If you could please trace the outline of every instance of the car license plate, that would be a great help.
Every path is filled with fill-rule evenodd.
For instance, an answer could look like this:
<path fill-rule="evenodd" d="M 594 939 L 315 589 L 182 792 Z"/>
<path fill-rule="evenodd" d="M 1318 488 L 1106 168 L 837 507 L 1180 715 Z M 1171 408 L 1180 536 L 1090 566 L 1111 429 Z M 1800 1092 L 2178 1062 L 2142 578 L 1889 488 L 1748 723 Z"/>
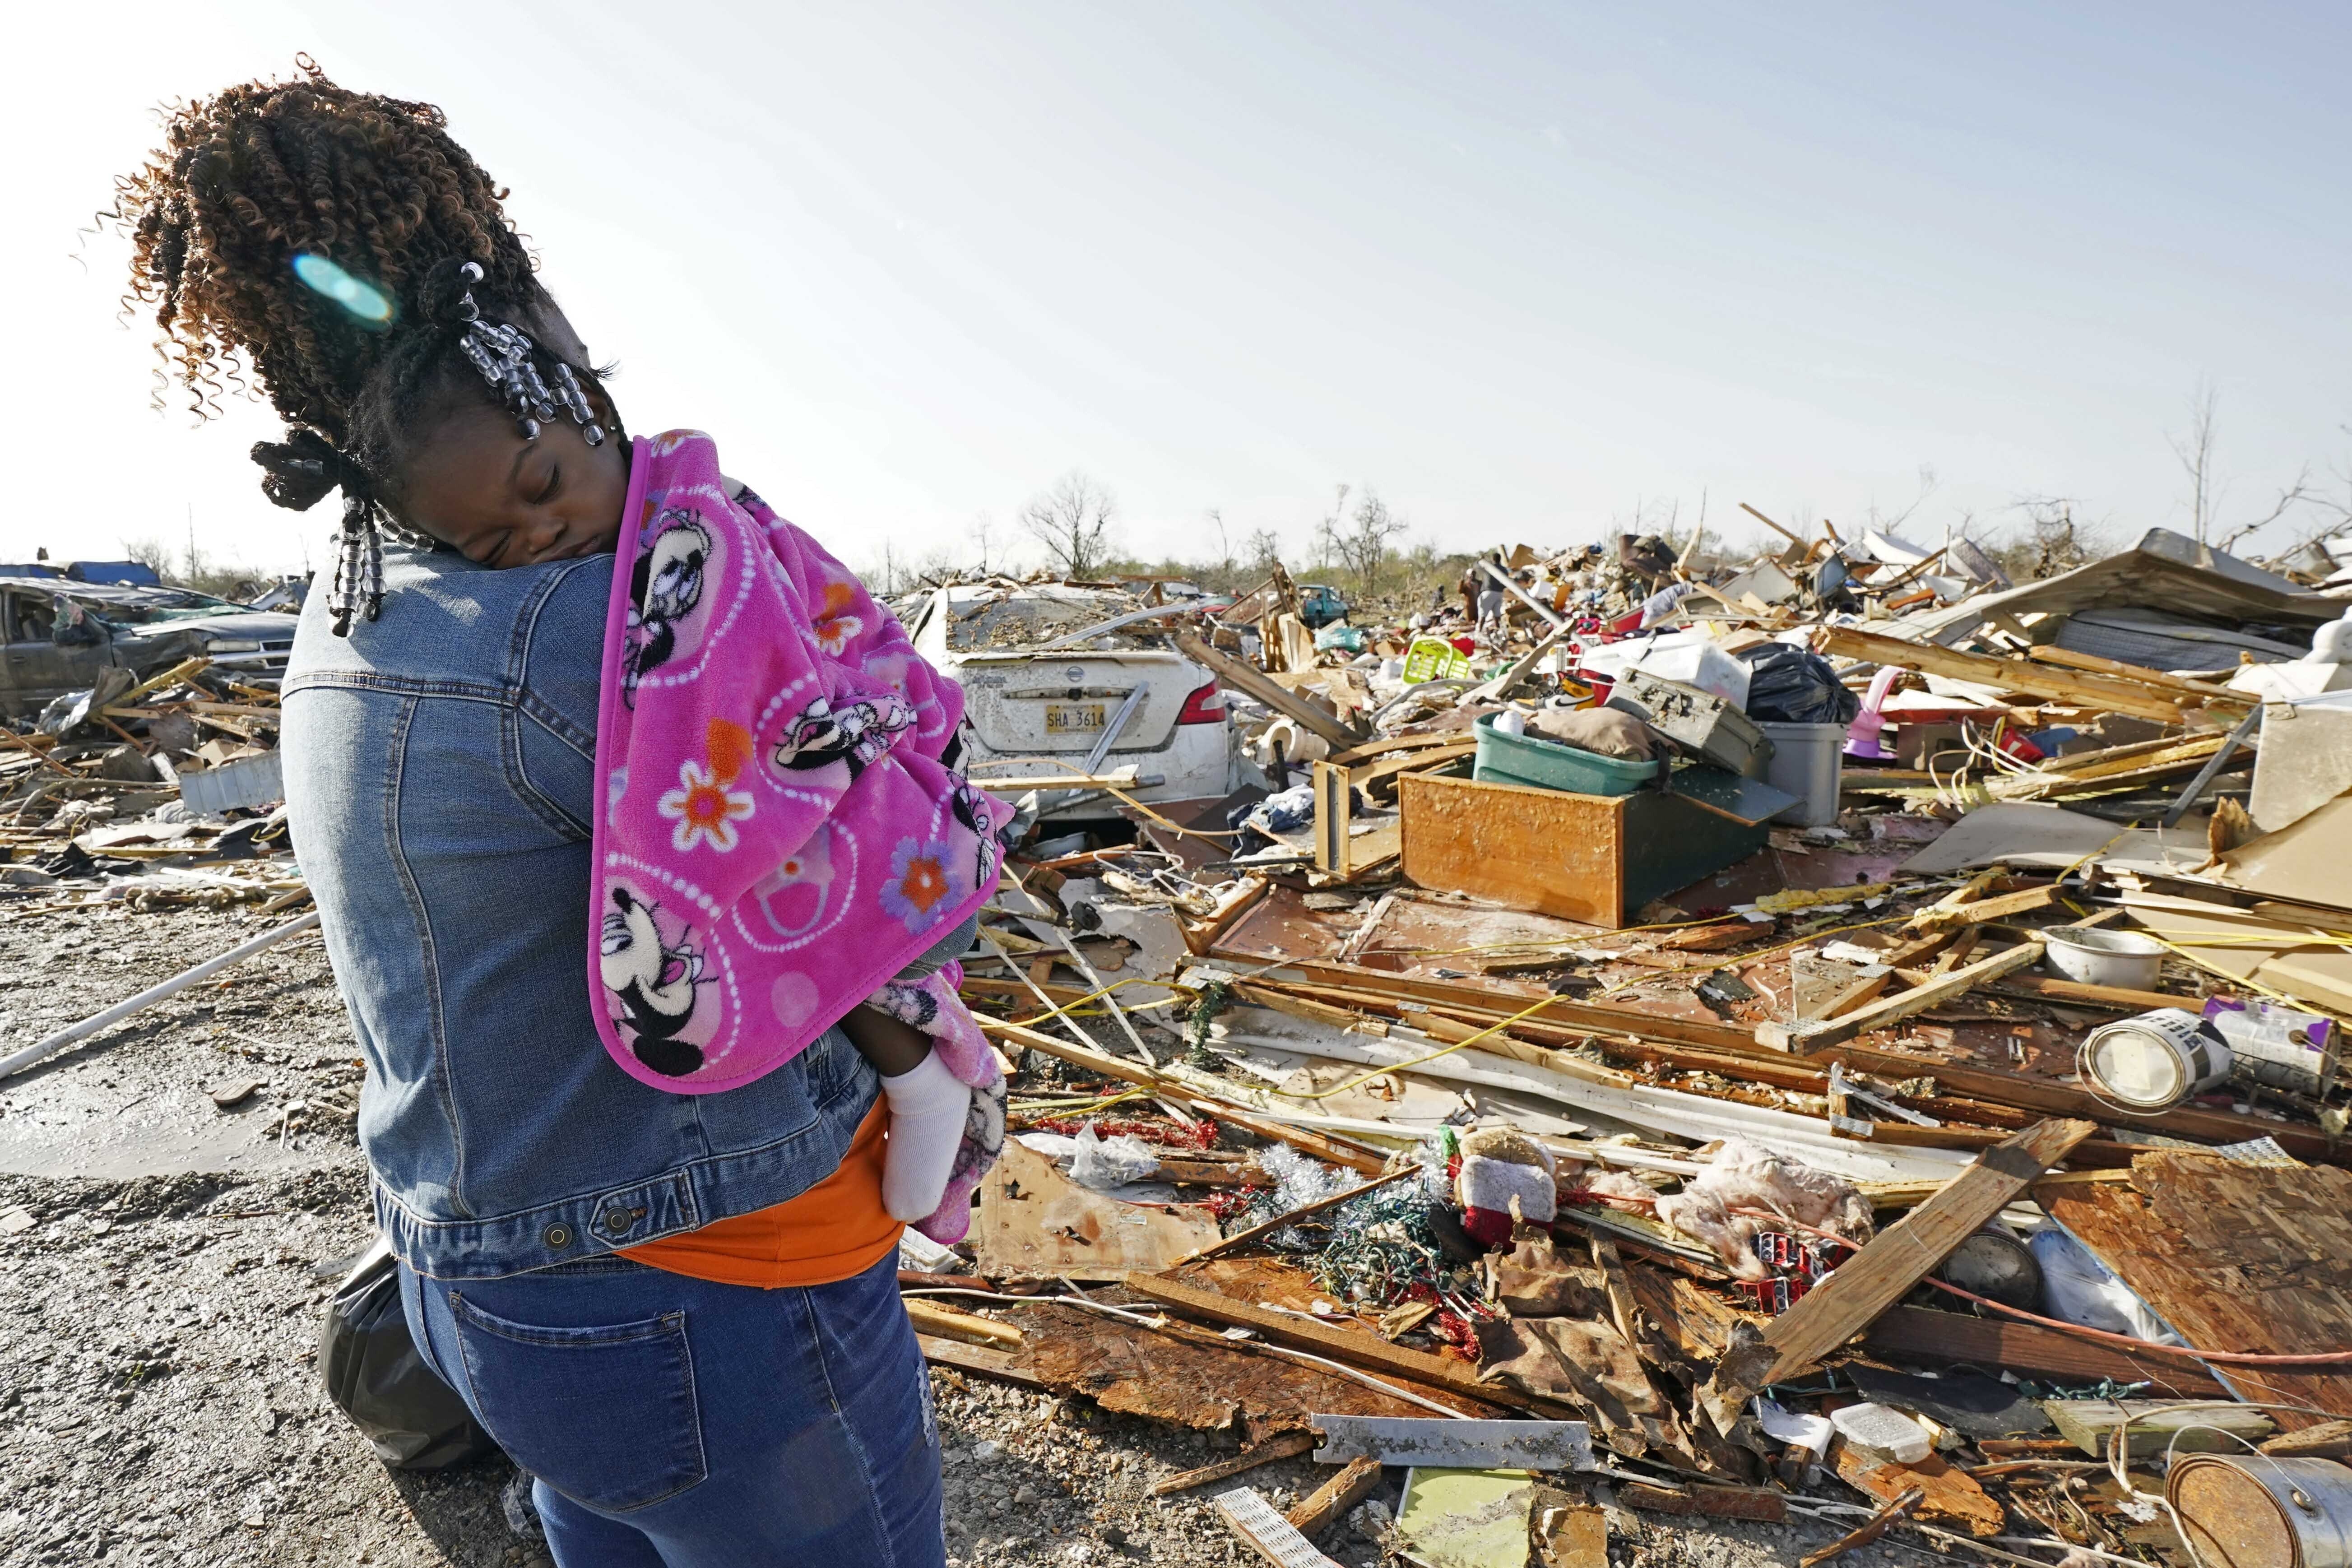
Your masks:
<path fill-rule="evenodd" d="M 1101 731 L 1107 722 L 1106 704 L 1100 703 L 1049 704 L 1045 710 L 1045 728 L 1048 735 L 1062 735 Z"/>

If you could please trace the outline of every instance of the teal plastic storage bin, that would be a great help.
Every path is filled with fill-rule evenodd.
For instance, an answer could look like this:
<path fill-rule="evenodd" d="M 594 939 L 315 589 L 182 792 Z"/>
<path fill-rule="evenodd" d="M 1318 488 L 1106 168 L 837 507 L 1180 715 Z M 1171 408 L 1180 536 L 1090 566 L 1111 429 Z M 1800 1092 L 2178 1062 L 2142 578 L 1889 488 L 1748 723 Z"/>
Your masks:
<path fill-rule="evenodd" d="M 1540 738 L 1515 736 L 1494 730 L 1492 713 L 1475 721 L 1475 746 L 1473 776 L 1475 781 L 1538 787 L 1607 797 L 1633 794 L 1655 778 L 1667 761 L 1641 763 L 1620 761 Z"/>

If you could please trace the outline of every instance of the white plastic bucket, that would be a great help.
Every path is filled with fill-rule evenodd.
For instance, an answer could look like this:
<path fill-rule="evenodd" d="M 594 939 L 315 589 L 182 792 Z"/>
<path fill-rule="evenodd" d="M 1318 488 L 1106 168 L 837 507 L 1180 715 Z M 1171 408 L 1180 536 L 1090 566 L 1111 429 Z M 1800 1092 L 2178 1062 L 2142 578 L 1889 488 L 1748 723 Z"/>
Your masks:
<path fill-rule="evenodd" d="M 1809 826 L 1832 825 L 1838 815 L 1846 725 L 1758 721 L 1774 747 L 1764 774 L 1767 784 L 1800 797 L 1798 802 L 1771 820 Z"/>
<path fill-rule="evenodd" d="M 2179 1008 L 2157 1009 L 2095 1030 L 2083 1041 L 2078 1062 L 2083 1075 L 2105 1098 L 2132 1110 L 2160 1111 L 2229 1077 L 2232 1058 L 2227 1044 L 2199 1016 Z"/>
<path fill-rule="evenodd" d="M 2165 948 L 2152 938 L 2130 932 L 2091 929 L 2044 931 L 2045 966 L 2062 977 L 2083 984 L 2146 991 L 2154 989 L 2159 978 Z"/>

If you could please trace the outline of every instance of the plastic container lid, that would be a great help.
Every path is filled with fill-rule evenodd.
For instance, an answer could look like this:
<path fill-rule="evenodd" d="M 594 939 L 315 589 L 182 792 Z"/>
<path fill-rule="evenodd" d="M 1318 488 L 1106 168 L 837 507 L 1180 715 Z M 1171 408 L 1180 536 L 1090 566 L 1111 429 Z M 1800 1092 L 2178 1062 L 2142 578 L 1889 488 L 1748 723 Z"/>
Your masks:
<path fill-rule="evenodd" d="M 1843 1407 L 1831 1414 L 1831 1421 L 1850 1442 L 1884 1453 L 1899 1464 L 1916 1464 L 1927 1458 L 1934 1448 L 1929 1434 L 1917 1422 L 1900 1412 L 1882 1405 L 1866 1403 Z"/>

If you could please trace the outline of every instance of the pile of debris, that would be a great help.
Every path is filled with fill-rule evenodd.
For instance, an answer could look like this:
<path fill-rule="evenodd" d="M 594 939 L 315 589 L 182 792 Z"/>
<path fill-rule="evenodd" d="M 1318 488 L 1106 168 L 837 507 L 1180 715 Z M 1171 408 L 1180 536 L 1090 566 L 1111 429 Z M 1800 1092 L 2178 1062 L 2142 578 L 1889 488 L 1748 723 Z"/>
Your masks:
<path fill-rule="evenodd" d="M 2352 1176 L 2339 1057 L 2352 992 L 2352 645 L 2346 601 L 2158 531 L 2119 558 L 2015 587 L 1975 548 L 1830 534 L 1704 581 L 1654 540 L 1576 552 L 1494 551 L 1451 598 L 1400 625 L 1311 626 L 1286 573 L 1235 601 L 1143 620 L 1222 684 L 1238 749 L 1265 776 L 1222 799 L 1172 800 L 1099 773 L 1116 743 L 1072 774 L 1102 807 L 1076 818 L 1048 795 L 966 963 L 965 994 L 1014 1068 L 1013 1137 L 961 1248 L 908 1252 L 904 1291 L 933 1360 L 1180 1426 L 1242 1433 L 1240 1455 L 1164 1486 L 1214 1486 L 1227 1524 L 1272 1562 L 1317 1563 L 1320 1532 L 1345 1528 L 1423 1564 L 1605 1563 L 1608 1542 L 1689 1516 L 1825 1522 L 1852 1531 L 1808 1563 L 1885 1535 L 2006 1562 L 2293 1560 L 2351 1527 Z M 1329 1484 L 1283 1515 L 1234 1476 L 1305 1451 L 1333 1467 Z"/>
<path fill-rule="evenodd" d="M 287 847 L 278 737 L 280 713 L 276 677 L 218 668 L 209 658 L 195 656 L 140 680 L 126 668 L 101 666 L 95 686 L 57 697 L 21 731 L 0 725 L 0 910 L 20 916 L 120 900 L 140 908 L 183 903 L 211 905 L 252 901 L 278 909 L 307 896 L 290 867 L 266 864 Z"/>
<path fill-rule="evenodd" d="M 964 682 L 975 727 L 973 778 L 1019 803 L 1028 826 L 963 967 L 963 992 L 1013 1071 L 1010 1141 L 958 1248 L 903 1244 L 902 1293 L 933 1363 L 1244 1444 L 1232 1458 L 1155 1484 L 1161 1494 L 1208 1487 L 1235 1536 L 1287 1568 L 1365 1539 L 1407 1563 L 1603 1568 L 1612 1544 L 1696 1518 L 1799 1522 L 1839 1533 L 1809 1564 L 1882 1537 L 2010 1563 L 2314 1561 L 2352 1528 L 2352 1091 L 2340 1067 L 2352 991 L 2352 594 L 2331 558 L 2284 577 L 2158 530 L 2124 555 L 2017 586 L 1964 539 L 1928 552 L 1878 531 L 1812 538 L 1779 526 L 1785 550 L 1701 572 L 1697 542 L 1491 552 L 1423 612 L 1368 625 L 1284 571 L 1232 600 L 1171 584 L 937 584 L 897 607 L 920 651 Z M 54 704 L 0 766 L 16 912 L 112 899 L 302 900 L 275 801 L 275 695 L 193 661 Z M 316 921 L 306 915 L 0 1062 L 5 1073 Z M 1283 1512 L 1248 1484 L 1253 1467 L 1311 1453 L 1329 1482 Z"/>

